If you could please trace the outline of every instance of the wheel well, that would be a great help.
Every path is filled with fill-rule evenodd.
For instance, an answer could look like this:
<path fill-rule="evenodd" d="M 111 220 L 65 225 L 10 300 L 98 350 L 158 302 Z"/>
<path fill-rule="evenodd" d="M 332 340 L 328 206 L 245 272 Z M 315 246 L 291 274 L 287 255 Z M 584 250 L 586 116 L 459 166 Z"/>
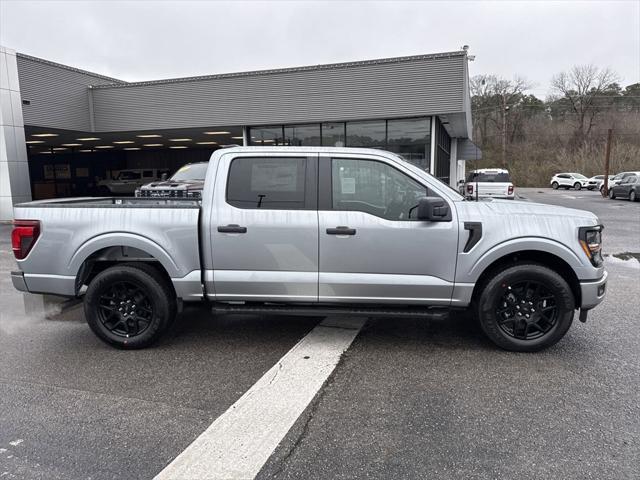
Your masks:
<path fill-rule="evenodd" d="M 117 264 L 143 262 L 153 267 L 167 280 L 168 284 L 173 288 L 170 276 L 158 259 L 140 249 L 124 246 L 111 246 L 98 250 L 90 255 L 83 263 L 80 268 L 76 278 L 76 292 L 78 293 L 84 285 L 88 286 L 95 277 L 101 272 L 108 268 Z"/>
<path fill-rule="evenodd" d="M 474 288 L 472 296 L 473 303 L 481 292 L 484 285 L 496 272 L 510 266 L 520 263 L 534 263 L 545 266 L 553 270 L 563 277 L 569 285 L 574 296 L 576 305 L 581 305 L 581 292 L 579 280 L 570 265 L 558 256 L 547 252 L 535 250 L 526 250 L 512 253 L 504 256 L 495 261 L 486 268 L 480 276 Z"/>

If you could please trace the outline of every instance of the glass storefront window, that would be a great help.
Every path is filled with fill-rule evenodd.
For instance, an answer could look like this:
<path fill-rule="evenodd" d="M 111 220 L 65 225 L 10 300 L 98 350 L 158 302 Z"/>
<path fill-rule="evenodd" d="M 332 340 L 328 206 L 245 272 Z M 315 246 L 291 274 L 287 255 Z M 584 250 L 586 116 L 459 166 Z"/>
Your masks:
<path fill-rule="evenodd" d="M 351 147 L 385 147 L 386 133 L 386 129 L 385 120 L 380 121 L 347 122 L 346 127 L 347 135 L 346 142 L 346 146 Z"/>
<path fill-rule="evenodd" d="M 430 128 L 431 130 L 430 117 L 422 118 L 404 119 L 388 120 L 387 125 L 387 150 L 399 154 L 408 161 L 424 169 L 428 169 L 429 165 L 430 147 Z"/>
<path fill-rule="evenodd" d="M 250 139 L 250 145 L 264 145 L 268 146 L 273 145 L 283 145 L 283 130 L 282 126 L 261 126 L 259 127 L 251 127 L 249 131 Z"/>
<path fill-rule="evenodd" d="M 342 122 L 328 122 L 320 124 L 288 125 L 265 126 L 253 127 L 249 128 L 250 145 L 271 145 L 316 146 L 382 148 L 401 155 L 406 160 L 428 171 L 430 160 L 430 142 L 431 118 L 427 117 L 398 119 Z"/>
<path fill-rule="evenodd" d="M 284 141 L 286 145 L 295 146 L 321 146 L 320 135 L 320 124 L 310 124 L 308 125 L 293 125 L 284 127 Z"/>
<path fill-rule="evenodd" d="M 335 122 L 331 123 L 322 123 L 322 146 L 341 147 L 345 146 L 345 122 Z"/>

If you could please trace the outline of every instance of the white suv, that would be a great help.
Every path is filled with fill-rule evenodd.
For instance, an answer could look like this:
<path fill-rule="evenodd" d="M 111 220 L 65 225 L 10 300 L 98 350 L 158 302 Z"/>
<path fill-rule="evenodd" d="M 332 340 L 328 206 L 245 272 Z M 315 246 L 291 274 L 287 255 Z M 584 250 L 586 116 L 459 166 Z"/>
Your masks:
<path fill-rule="evenodd" d="M 493 168 L 488 168 L 469 171 L 463 190 L 463 195 L 468 198 L 491 198 L 514 199 L 515 195 L 514 190 L 514 186 L 511 181 L 509 172 L 505 169 Z"/>
<path fill-rule="evenodd" d="M 561 173 L 553 176 L 550 182 L 550 184 L 553 189 L 564 188 L 566 189 L 573 188 L 576 190 L 580 190 L 583 188 L 589 188 L 589 179 L 583 175 L 578 173 Z"/>

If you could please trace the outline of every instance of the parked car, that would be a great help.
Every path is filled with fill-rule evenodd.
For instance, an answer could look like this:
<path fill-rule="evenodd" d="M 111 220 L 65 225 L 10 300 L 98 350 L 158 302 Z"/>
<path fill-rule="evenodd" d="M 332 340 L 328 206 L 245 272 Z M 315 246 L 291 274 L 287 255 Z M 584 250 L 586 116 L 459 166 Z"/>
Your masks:
<path fill-rule="evenodd" d="M 583 188 L 589 188 L 589 179 L 583 175 L 578 173 L 561 173 L 553 176 L 550 182 L 550 184 L 553 189 L 564 188 L 566 189 L 573 188 L 576 190 L 580 190 Z"/>
<path fill-rule="evenodd" d="M 586 187 L 590 190 L 594 190 L 597 189 L 602 190 L 602 189 L 604 185 L 604 180 L 605 176 L 603 175 L 595 175 L 597 176 L 590 177 L 588 180 L 588 187 Z M 609 183 L 611 182 L 614 177 L 613 175 L 609 175 Z"/>
<path fill-rule="evenodd" d="M 610 187 L 617 184 L 622 183 L 627 178 L 631 176 L 640 176 L 640 171 L 626 171 L 628 172 L 623 172 L 619 173 L 613 177 L 609 186 Z"/>
<path fill-rule="evenodd" d="M 496 168 L 474 170 L 470 171 L 464 184 L 463 195 L 470 199 L 475 198 L 496 198 L 509 199 L 513 200 L 515 197 L 514 186 L 511 180 L 508 170 Z"/>
<path fill-rule="evenodd" d="M 640 176 L 636 175 L 631 175 L 626 177 L 619 183 L 615 184 L 609 188 L 608 195 L 610 199 L 623 198 L 627 198 L 631 201 L 634 202 L 640 199 Z"/>
<path fill-rule="evenodd" d="M 160 169 L 150 168 L 148 169 L 127 169 L 119 171 L 115 178 L 102 180 L 97 183 L 98 194 L 103 196 L 116 195 L 133 195 L 136 189 L 143 184 L 160 178 L 162 174 L 168 171 L 167 169 Z"/>
<path fill-rule="evenodd" d="M 179 169 L 167 180 L 145 184 L 135 191 L 135 197 L 162 197 L 185 198 L 201 198 L 202 191 L 207 170 L 209 163 L 207 162 L 186 164 Z"/>
<path fill-rule="evenodd" d="M 120 348 L 140 348 L 152 344 L 167 330 L 182 302 L 206 301 L 215 312 L 248 314 L 444 317 L 450 309 L 468 308 L 474 312 L 485 334 L 499 347 L 516 351 L 536 351 L 554 344 L 566 334 L 578 308 L 580 321 L 604 299 L 607 279 L 601 254 L 602 226 L 594 213 L 556 206 L 514 201 L 469 202 L 445 184 L 395 154 L 373 149 L 313 147 L 238 147 L 214 151 L 205 181 L 202 200 L 159 198 L 60 199 L 16 204 L 12 246 L 19 270 L 11 273 L 13 284 L 20 291 L 46 293 L 72 297 L 83 296 L 85 316 L 92 330 L 104 341 Z"/>

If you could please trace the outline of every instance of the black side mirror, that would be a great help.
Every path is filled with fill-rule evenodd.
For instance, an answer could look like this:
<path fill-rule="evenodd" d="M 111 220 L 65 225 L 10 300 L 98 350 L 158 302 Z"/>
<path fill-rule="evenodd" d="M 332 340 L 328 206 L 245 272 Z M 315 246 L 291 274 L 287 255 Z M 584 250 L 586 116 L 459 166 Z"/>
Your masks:
<path fill-rule="evenodd" d="M 163 181 L 167 180 L 168 175 L 167 174 L 166 172 L 165 172 L 161 174 L 161 180 Z"/>
<path fill-rule="evenodd" d="M 424 221 L 445 222 L 452 221 L 451 211 L 446 201 L 439 197 L 424 197 L 419 200 L 417 218 Z"/>
<path fill-rule="evenodd" d="M 466 182 L 464 181 L 466 180 L 463 179 L 459 180 L 458 184 L 461 185 L 462 185 Z"/>

